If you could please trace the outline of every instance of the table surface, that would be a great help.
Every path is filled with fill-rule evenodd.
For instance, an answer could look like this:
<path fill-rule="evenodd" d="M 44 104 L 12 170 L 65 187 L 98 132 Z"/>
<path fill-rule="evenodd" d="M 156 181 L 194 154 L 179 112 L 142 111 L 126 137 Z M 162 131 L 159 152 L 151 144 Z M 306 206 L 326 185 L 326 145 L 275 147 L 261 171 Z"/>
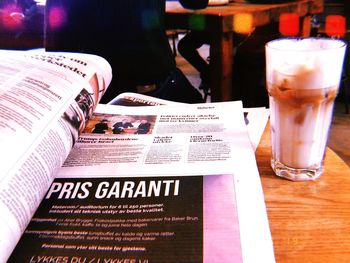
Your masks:
<path fill-rule="evenodd" d="M 286 2 L 278 4 L 258 4 L 236 3 L 230 3 L 225 5 L 209 6 L 207 8 L 196 10 L 184 9 L 179 2 L 167 1 L 166 4 L 166 11 L 167 15 L 188 15 L 192 16 L 199 15 L 204 15 L 209 18 L 219 17 L 223 19 L 230 18 L 232 22 L 235 14 L 252 14 L 253 21 L 253 27 L 258 26 L 265 25 L 274 21 L 279 21 L 280 14 L 285 13 L 295 13 L 302 16 L 309 14 L 319 13 L 323 11 L 323 0 L 297 0 L 299 1 Z M 221 25 L 223 26 L 222 31 L 232 31 L 234 25 L 227 20 Z M 179 24 L 183 24 L 188 30 L 188 21 L 184 21 L 180 19 Z"/>
<path fill-rule="evenodd" d="M 325 172 L 318 180 L 309 182 L 292 182 L 275 176 L 270 166 L 270 152 L 269 129 L 267 126 L 256 152 L 257 161 L 262 183 L 275 252 L 276 262 L 290 263 L 313 262 L 321 263 L 326 262 L 350 262 L 350 169 L 343 160 L 330 149 L 327 149 L 325 160 Z"/>

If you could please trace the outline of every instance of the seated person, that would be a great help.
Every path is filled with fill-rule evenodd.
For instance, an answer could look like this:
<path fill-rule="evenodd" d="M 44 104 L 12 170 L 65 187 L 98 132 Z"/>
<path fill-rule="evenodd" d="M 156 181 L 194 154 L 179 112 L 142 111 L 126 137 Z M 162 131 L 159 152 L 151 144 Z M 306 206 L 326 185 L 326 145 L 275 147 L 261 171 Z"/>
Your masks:
<path fill-rule="evenodd" d="M 101 120 L 99 123 L 96 123 L 93 130 L 92 129 L 92 133 L 96 133 L 103 134 L 107 132 L 109 128 L 108 125 L 108 120 L 106 119 Z"/>
<path fill-rule="evenodd" d="M 280 36 L 277 23 L 255 28 L 249 35 L 234 33 L 233 37 L 234 49 L 234 53 L 232 78 L 234 89 L 234 100 L 242 100 L 245 107 L 268 106 L 268 98 L 265 86 L 265 57 L 264 48 L 266 43 L 271 40 Z M 178 42 L 178 50 L 181 55 L 200 73 L 201 83 L 199 88 L 208 93 L 209 74 L 210 62 L 209 63 L 199 54 L 198 49 L 205 44 L 210 44 L 210 32 L 204 31 L 195 31 L 191 30 Z"/>
<path fill-rule="evenodd" d="M 126 119 L 121 120 L 123 121 L 116 122 L 113 126 L 113 134 L 119 134 L 123 132 L 124 132 L 125 127 L 126 128 L 132 128 L 133 126 L 131 122 Z"/>
<path fill-rule="evenodd" d="M 204 90 L 208 90 L 209 74 L 209 63 L 199 54 L 198 50 L 201 46 L 205 44 L 209 44 L 209 32 L 193 30 L 188 32 L 185 36 L 178 41 L 177 49 L 180 54 L 200 73 L 201 83 L 199 88 Z"/>
<path fill-rule="evenodd" d="M 134 133 L 137 134 L 147 134 L 150 130 L 151 124 L 145 119 L 143 119 L 139 125 L 136 132 Z"/>
<path fill-rule="evenodd" d="M 116 0 L 110 1 L 88 0 L 46 0 L 46 31 L 45 48 L 49 51 L 65 51 L 90 53 L 102 56 L 111 64 L 113 72 L 113 80 L 102 99 L 101 103 L 108 103 L 119 94 L 123 92 L 136 92 L 144 87 L 153 88 L 147 95 L 182 102 L 203 102 L 200 94 L 190 83 L 176 66 L 165 30 L 165 0 Z M 184 7 L 194 9 L 206 7 L 208 0 L 179 0 Z"/>
<path fill-rule="evenodd" d="M 182 56 L 200 73 L 201 83 L 199 88 L 205 90 L 203 91 L 208 92 L 209 72 L 209 64 L 206 59 L 205 59 L 199 54 L 198 50 L 201 46 L 205 44 L 209 45 L 210 33 L 206 31 L 202 30 L 192 30 L 187 32 L 185 36 L 178 41 L 177 49 Z M 227 4 L 228 0 L 227 1 L 223 0 L 208 0 L 208 6 L 214 6 L 220 3 Z"/>

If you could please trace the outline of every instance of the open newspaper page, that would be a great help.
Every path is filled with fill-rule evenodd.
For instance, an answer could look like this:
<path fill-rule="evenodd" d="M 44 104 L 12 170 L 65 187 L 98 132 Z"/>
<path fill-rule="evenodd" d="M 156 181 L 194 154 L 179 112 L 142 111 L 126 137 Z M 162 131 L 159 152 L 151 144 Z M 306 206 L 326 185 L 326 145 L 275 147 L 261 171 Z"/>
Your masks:
<path fill-rule="evenodd" d="M 245 108 L 243 109 L 245 120 L 248 130 L 248 132 L 252 146 L 256 150 L 261 138 L 263 132 L 267 123 L 269 115 L 269 110 L 264 107 L 256 107 L 252 108 Z M 119 95 L 109 103 L 110 105 L 131 106 L 152 106 L 167 105 L 184 104 L 181 103 L 160 99 L 141 94 L 129 92 L 126 92 Z"/>
<path fill-rule="evenodd" d="M 138 262 L 227 262 L 275 262 L 263 195 L 253 149 L 250 142 L 241 102 L 224 102 L 207 104 L 130 107 L 107 105 L 99 105 L 65 162 L 11 257 L 9 262 L 36 262 L 40 259 L 53 260 L 59 258 L 64 262 Z"/>
<path fill-rule="evenodd" d="M 5 261 L 17 242 L 52 182 L 56 170 L 61 166 L 78 137 L 80 131 L 82 131 L 111 79 L 111 69 L 107 61 L 102 58 L 93 55 L 66 53 L 52 53 L 41 51 L 18 51 L 0 50 L 0 142 L 2 149 L 0 153 L 0 251 L 0 262 Z"/>

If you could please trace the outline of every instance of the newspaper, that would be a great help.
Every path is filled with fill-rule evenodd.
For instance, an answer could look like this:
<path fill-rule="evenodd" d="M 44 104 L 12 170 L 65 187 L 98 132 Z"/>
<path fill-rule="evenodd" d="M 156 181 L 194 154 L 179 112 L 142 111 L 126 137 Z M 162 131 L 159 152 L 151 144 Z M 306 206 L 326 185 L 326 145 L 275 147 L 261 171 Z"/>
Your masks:
<path fill-rule="evenodd" d="M 254 150 L 250 140 L 241 102 L 222 102 L 206 104 L 174 104 L 149 107 L 145 106 L 131 107 L 112 105 L 98 105 L 93 117 L 89 122 L 84 132 L 80 137 L 58 174 L 57 178 L 81 178 L 82 173 L 90 178 L 103 178 L 108 181 L 117 175 L 121 178 L 169 178 L 173 179 L 179 177 L 204 176 L 204 182 L 221 174 L 226 185 L 231 185 L 223 196 L 219 186 L 211 185 L 207 189 L 216 189 L 216 202 L 203 202 L 203 207 L 209 207 L 207 213 L 203 215 L 203 219 L 207 224 L 203 236 L 212 236 L 204 239 L 203 262 L 216 262 L 208 251 L 215 252 L 216 260 L 223 262 L 274 262 L 273 246 L 271 239 L 262 189 L 255 159 Z M 102 134 L 93 133 L 96 125 L 102 121 L 107 124 Z M 138 133 L 138 127 L 143 123 L 150 123 L 147 132 Z M 228 199 L 232 202 L 223 210 L 218 204 Z M 226 234 L 220 241 L 214 238 L 220 230 Z M 112 129 L 119 126 L 124 121 L 124 128 L 119 130 Z M 186 202 L 194 205 L 193 198 Z M 105 191 L 115 191 L 107 187 Z M 186 205 L 184 204 L 177 204 L 181 207 Z M 226 240 L 227 235 L 232 239 Z M 202 195 L 207 196 L 205 190 Z M 240 248 L 238 252 L 233 248 Z M 237 227 L 236 231 L 231 227 Z M 209 249 L 213 244 L 217 245 Z M 233 254 L 226 252 L 230 250 Z"/>
<path fill-rule="evenodd" d="M 94 110 L 111 79 L 111 68 L 105 59 L 97 56 L 84 54 L 0 50 L 0 144 L 2 149 L 0 156 L 0 263 L 4 261 L 14 247 L 51 183 L 57 170 L 61 166 Z"/>
<path fill-rule="evenodd" d="M 245 108 L 243 109 L 248 132 L 252 146 L 255 151 L 259 143 L 269 117 L 269 108 L 261 107 Z M 162 99 L 155 98 L 141 94 L 129 92 L 127 92 L 119 95 L 113 100 L 109 103 L 110 105 L 131 106 L 145 106 L 168 105 L 183 104 L 181 103 L 169 101 Z"/>
<path fill-rule="evenodd" d="M 243 110 L 241 102 L 230 102 L 203 104 L 173 104 L 169 105 L 131 107 L 97 104 L 111 79 L 111 68 L 104 59 L 91 55 L 67 53 L 0 51 L 0 115 L 1 145 L 6 151 L 1 152 L 0 203 L 0 262 L 153 262 L 230 262 L 274 262 L 273 248 L 259 175 L 254 154 L 254 146 L 262 133 L 263 121 L 258 125 L 260 130 L 253 141 L 247 129 L 254 121 Z M 265 120 L 266 110 L 256 109 L 257 116 L 262 112 Z M 153 104 L 161 103 L 155 98 Z"/>

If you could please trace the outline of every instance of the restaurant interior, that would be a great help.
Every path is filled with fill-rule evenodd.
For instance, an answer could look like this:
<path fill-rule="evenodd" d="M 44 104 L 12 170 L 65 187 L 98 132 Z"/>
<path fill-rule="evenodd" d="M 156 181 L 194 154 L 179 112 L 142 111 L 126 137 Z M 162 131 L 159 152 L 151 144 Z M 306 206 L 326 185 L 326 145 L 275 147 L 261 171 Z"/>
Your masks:
<path fill-rule="evenodd" d="M 232 83 L 236 90 L 232 99 L 243 101 L 245 107 L 268 106 L 267 94 L 264 87 L 265 83 L 261 73 L 264 69 L 264 45 L 268 40 L 289 34 L 295 34 L 288 31 L 295 30 L 289 20 L 285 26 L 280 20 L 260 28 L 244 29 L 249 31 L 237 35 L 235 41 L 242 51 L 242 55 L 237 57 L 233 66 Z M 7 49 L 27 50 L 44 47 L 45 0 L 37 0 L 36 2 L 26 1 L 36 6 L 27 6 L 20 10 L 13 7 L 7 10 L 4 3 L 1 11 L 0 38 L 0 48 Z M 350 73 L 346 72 L 349 62 L 347 58 L 344 65 L 344 71 L 339 94 L 336 100 L 332 127 L 329 140 L 329 147 L 336 151 L 350 166 L 350 137 L 348 136 L 350 129 L 349 99 L 350 93 Z M 350 22 L 345 19 L 349 16 L 349 9 L 347 1 L 337 0 L 330 1 L 324 0 L 322 11 L 312 15 L 309 24 L 309 35 L 319 37 L 339 37 L 346 40 L 350 39 Z M 209 87 L 203 88 L 201 76 L 198 70 L 182 56 L 178 50 L 178 43 L 187 33 L 188 29 L 169 28 L 166 32 L 171 47 L 175 57 L 177 66 L 183 71 L 194 87 L 200 91 L 207 102 L 212 101 Z M 197 50 L 203 59 L 210 65 L 210 47 L 209 43 L 204 43 Z M 259 4 L 270 3 L 271 1 L 245 1 L 246 3 Z M 298 23 L 296 33 L 300 34 L 299 30 L 302 25 Z M 335 19 L 329 23 L 330 16 Z M 243 20 L 241 27 L 246 27 Z M 342 25 L 344 17 L 346 24 Z M 327 32 L 332 30 L 337 32 L 333 33 Z M 272 1 L 278 3 L 284 1 Z M 235 2 L 245 2 L 239 0 Z M 175 2 L 169 0 L 166 2 Z"/>
<path fill-rule="evenodd" d="M 203 97 L 206 103 L 234 100 L 241 100 L 244 107 L 269 107 L 268 97 L 265 80 L 265 44 L 270 40 L 281 37 L 293 38 L 314 37 L 335 38 L 350 43 L 350 0 L 212 0 L 217 2 L 201 11 L 184 11 L 176 5 L 180 3 L 176 0 L 165 0 L 167 8 L 165 16 L 166 26 L 164 33 L 177 68 L 181 70 L 190 83 Z M 349 262 L 350 256 L 349 247 L 350 241 L 349 228 L 350 180 L 349 176 L 350 156 L 350 51 L 345 58 L 339 92 L 336 98 L 326 157 L 326 175 L 322 180 L 305 182 L 292 182 L 282 179 L 277 181 L 270 166 L 269 143 L 265 132 L 258 149 L 255 153 L 264 192 L 277 262 Z M 16 4 L 22 0 L 0 0 L 0 49 L 19 50 L 45 49 L 46 37 L 46 0 L 23 0 L 24 5 L 20 9 Z M 209 68 L 208 79 L 182 55 L 178 47 L 180 42 L 192 29 L 198 29 L 198 25 L 205 25 L 210 33 L 209 41 L 198 46 L 197 52 Z M 233 15 L 225 11 L 225 5 L 237 6 L 241 11 Z M 195 16 L 194 22 L 190 19 L 197 12 L 201 12 L 209 19 L 204 23 L 200 16 Z M 61 22 L 53 17 L 52 23 Z M 117 39 L 124 36 L 113 36 Z M 60 1 L 75 1 L 73 0 L 56 0 Z M 136 1 L 134 0 L 117 0 L 121 1 Z"/>
<path fill-rule="evenodd" d="M 287 20 L 287 25 L 283 25 L 282 19 L 266 26 L 243 29 L 248 31 L 237 34 L 236 44 L 244 51 L 241 59 L 235 53 L 233 56 L 236 62 L 233 67 L 232 84 L 238 92 L 230 98 L 237 100 L 242 100 L 246 107 L 268 106 L 267 94 L 264 87 L 264 80 L 261 73 L 264 69 L 264 44 L 270 39 L 282 36 L 289 36 L 297 36 L 305 25 L 298 22 L 296 31 L 292 20 Z M 43 48 L 45 41 L 44 33 L 45 9 L 45 0 L 27 1 L 26 6 L 19 9 L 15 7 L 7 8 L 6 1 L 2 1 L 0 32 L 0 48 L 23 50 Z M 336 100 L 333 121 L 328 145 L 350 165 L 350 137 L 348 136 L 350 129 L 349 101 L 350 91 L 350 73 L 349 59 L 346 59 L 339 93 Z M 317 37 L 333 37 L 342 38 L 347 42 L 350 38 L 350 25 L 348 1 L 336 0 L 330 0 L 321 1 L 323 6 L 322 11 L 311 15 L 309 21 L 309 35 Z M 203 88 L 203 82 L 199 71 L 181 55 L 178 49 L 178 43 L 187 33 L 188 29 L 169 28 L 166 32 L 168 39 L 176 60 L 177 67 L 181 69 L 194 87 L 200 91 L 207 102 L 213 102 L 210 87 Z M 209 43 L 204 43 L 197 50 L 202 58 L 210 64 L 210 47 Z M 250 5 L 269 3 L 273 2 L 277 3 L 285 1 L 256 1 L 230 0 L 230 2 L 246 3 Z M 247 27 L 244 20 L 238 27 Z M 223 100 L 228 100 L 224 93 Z M 29 2 L 36 5 L 28 6 Z M 222 5 L 217 3 L 212 6 Z M 175 2 L 170 0 L 166 2 Z"/>

